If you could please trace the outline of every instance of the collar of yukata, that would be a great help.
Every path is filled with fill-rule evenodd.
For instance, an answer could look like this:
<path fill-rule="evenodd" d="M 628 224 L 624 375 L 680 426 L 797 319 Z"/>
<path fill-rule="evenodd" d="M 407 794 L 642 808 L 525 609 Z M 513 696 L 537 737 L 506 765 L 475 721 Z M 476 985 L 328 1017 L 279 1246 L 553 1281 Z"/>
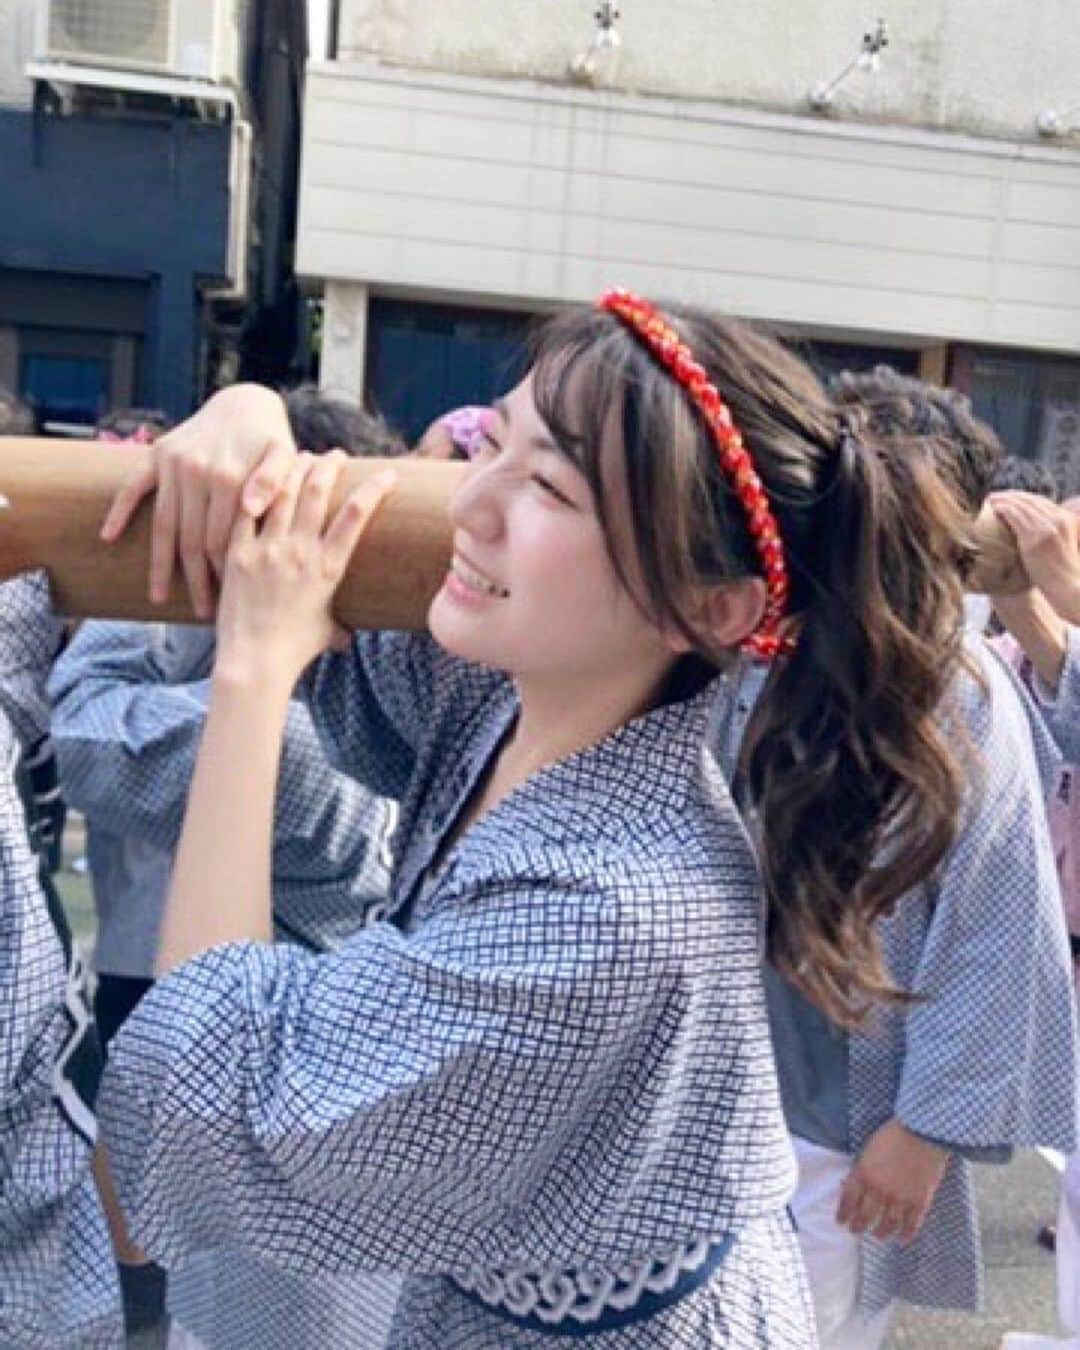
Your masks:
<path fill-rule="evenodd" d="M 709 429 L 722 468 L 742 506 L 748 530 L 766 580 L 766 604 L 758 628 L 743 641 L 743 649 L 760 658 L 771 659 L 794 648 L 794 639 L 781 630 L 788 607 L 790 584 L 782 538 L 764 486 L 725 400 L 668 319 L 648 301 L 622 287 L 607 290 L 597 302 L 598 308 L 615 316 L 681 387 Z"/>

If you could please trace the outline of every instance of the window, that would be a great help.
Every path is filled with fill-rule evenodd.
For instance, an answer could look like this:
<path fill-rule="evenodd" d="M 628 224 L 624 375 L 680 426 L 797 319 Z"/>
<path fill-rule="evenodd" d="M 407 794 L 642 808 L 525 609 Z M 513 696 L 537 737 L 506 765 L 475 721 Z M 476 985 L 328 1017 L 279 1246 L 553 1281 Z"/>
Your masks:
<path fill-rule="evenodd" d="M 971 397 L 975 413 L 995 428 L 1009 453 L 1045 462 L 1055 474 L 1064 493 L 1071 495 L 1080 492 L 1080 360 L 1038 355 L 1025 352 L 966 347 L 955 350 L 951 382 Z"/>
<path fill-rule="evenodd" d="M 66 426 L 92 427 L 108 406 L 109 372 L 106 360 L 80 357 L 63 357 L 43 355 L 24 355 L 21 362 L 20 391 L 22 398 L 34 408 L 43 427 Z"/>
<path fill-rule="evenodd" d="M 903 375 L 918 375 L 919 351 L 907 348 L 844 343 L 812 339 L 798 343 L 798 349 L 822 380 L 845 371 L 860 372 L 869 371 L 879 365 L 887 365 Z"/>
<path fill-rule="evenodd" d="M 492 311 L 374 299 L 370 303 L 367 389 L 373 406 L 411 442 L 415 442 L 438 416 L 456 407 L 477 403 L 484 404 L 518 380 L 525 369 L 523 340 L 532 316 L 518 312 Z"/>

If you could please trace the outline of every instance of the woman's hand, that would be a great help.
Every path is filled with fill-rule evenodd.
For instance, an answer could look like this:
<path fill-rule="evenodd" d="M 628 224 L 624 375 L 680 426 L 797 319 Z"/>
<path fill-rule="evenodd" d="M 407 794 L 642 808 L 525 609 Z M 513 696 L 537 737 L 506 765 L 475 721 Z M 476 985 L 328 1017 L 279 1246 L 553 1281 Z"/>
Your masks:
<path fill-rule="evenodd" d="M 947 1166 L 949 1155 L 946 1151 L 912 1133 L 899 1120 L 891 1119 L 871 1136 L 844 1183 L 837 1211 L 837 1221 L 858 1235 L 869 1233 L 880 1239 L 896 1237 L 907 1243 L 916 1236 L 924 1222 Z"/>
<path fill-rule="evenodd" d="M 260 519 L 284 484 L 297 454 L 282 399 L 270 389 L 247 383 L 220 391 L 190 418 L 156 441 L 142 465 L 117 492 L 102 527 L 101 537 L 111 543 L 123 533 L 141 500 L 156 488 L 151 544 L 149 591 L 151 602 L 163 603 L 168 596 L 179 554 L 197 618 L 210 619 L 214 606 L 214 575 L 221 577 L 231 531 L 241 508 L 253 519 Z"/>
<path fill-rule="evenodd" d="M 1045 596 L 1061 619 L 1073 624 L 1080 623 L 1080 518 L 1072 511 L 1036 495 L 1013 491 L 994 493 L 989 499 L 990 506 L 1012 531 L 1030 580 Z"/>
<path fill-rule="evenodd" d="M 228 548 L 218 609 L 215 680 L 257 681 L 287 695 L 309 662 L 329 646 L 348 639 L 331 614 L 332 599 L 358 541 L 395 480 L 392 470 L 377 474 L 353 491 L 330 518 L 331 497 L 346 456 L 339 450 L 320 457 L 302 454 L 295 458 L 283 486 L 259 529 L 252 515 L 244 511 L 235 521 Z"/>

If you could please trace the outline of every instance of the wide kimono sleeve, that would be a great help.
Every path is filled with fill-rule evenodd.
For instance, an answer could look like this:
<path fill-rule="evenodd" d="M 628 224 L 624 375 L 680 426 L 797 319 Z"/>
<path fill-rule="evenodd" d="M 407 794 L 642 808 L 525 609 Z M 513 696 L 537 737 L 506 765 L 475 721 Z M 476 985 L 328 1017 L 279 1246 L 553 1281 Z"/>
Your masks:
<path fill-rule="evenodd" d="M 9 720 L 22 746 L 26 748 L 40 740 L 49 730 L 49 710 L 45 682 L 50 666 L 62 643 L 63 631 L 61 623 L 53 614 L 47 578 L 43 572 L 34 572 L 0 583 L 0 707 Z"/>
<path fill-rule="evenodd" d="M 1052 689 L 1035 674 L 1029 681 L 1030 690 L 1064 759 L 1071 763 L 1080 763 L 1080 629 L 1071 626 L 1066 628 L 1066 650 L 1063 666 L 1056 688 Z"/>
<path fill-rule="evenodd" d="M 1070 1152 L 1076 1147 L 1077 1031 L 1071 960 L 1048 829 L 1043 788 L 1032 740 L 1034 728 L 1003 665 L 987 655 L 981 659 L 989 696 L 970 685 L 964 695 L 967 727 L 974 756 L 975 781 L 962 831 L 929 894 L 930 918 L 913 987 L 920 1000 L 907 1012 L 904 1059 L 895 1114 L 914 1131 L 949 1145 L 973 1148 L 1046 1145 Z"/>
<path fill-rule="evenodd" d="M 167 1264 L 200 1247 L 237 1242 L 275 1263 L 316 1274 L 375 1268 L 435 1273 L 496 1262 L 531 1239 L 549 1251 L 573 1249 L 573 1226 L 600 1220 L 591 1187 L 613 1185 L 609 1172 L 624 1149 L 644 1168 L 649 1144 L 633 1145 L 667 1072 L 682 1072 L 683 967 L 669 942 L 646 929 L 629 933 L 617 900 L 569 886 L 547 896 L 500 884 L 451 909 L 408 937 L 386 923 L 369 928 L 333 955 L 316 957 L 294 950 L 235 943 L 202 954 L 158 984 L 121 1031 L 106 1070 L 101 1113 L 125 1210 L 139 1244 Z M 620 1202 L 631 1203 L 634 1167 L 618 1174 Z"/>
<path fill-rule="evenodd" d="M 441 649 L 429 635 L 403 632 L 359 632 L 347 652 L 326 654 L 315 663 L 300 684 L 331 762 L 385 796 L 398 799 L 404 795 L 415 767 L 417 752 L 431 731 L 438 694 L 453 684 L 453 672 L 462 670 L 464 664 Z"/>
<path fill-rule="evenodd" d="M 192 677 L 205 671 L 213 650 L 197 631 L 160 631 L 143 624 L 87 623 L 55 665 L 49 687 L 53 702 L 53 737 L 67 801 L 108 830 L 120 820 L 123 831 L 171 852 L 178 843 L 209 697 L 208 680 Z M 386 889 L 385 840 L 394 816 L 389 806 L 350 776 L 331 768 L 305 702 L 293 698 L 288 711 L 275 808 L 274 892 L 287 892 L 292 905 L 316 920 L 322 909 L 340 907 L 343 894 L 369 898 Z"/>
<path fill-rule="evenodd" d="M 27 844 L 21 804 L 10 773 L 15 751 L 12 729 L 0 718 L 0 1343 L 25 1349 L 120 1345 L 119 1300 L 111 1247 L 89 1169 L 95 1128 L 91 1107 L 95 1046 L 77 964 L 38 883 L 38 865 Z"/>

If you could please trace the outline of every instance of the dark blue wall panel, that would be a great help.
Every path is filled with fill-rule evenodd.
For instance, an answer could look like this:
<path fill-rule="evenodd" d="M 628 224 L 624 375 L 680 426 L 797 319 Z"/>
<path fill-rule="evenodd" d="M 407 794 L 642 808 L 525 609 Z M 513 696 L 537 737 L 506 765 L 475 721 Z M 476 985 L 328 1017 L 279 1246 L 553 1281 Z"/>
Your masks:
<path fill-rule="evenodd" d="M 229 131 L 226 125 L 196 123 L 186 119 L 154 120 L 56 117 L 0 108 L 0 179 L 5 189 L 0 214 L 0 267 L 149 280 L 150 299 L 145 332 L 146 371 L 141 397 L 179 417 L 190 409 L 196 394 L 197 281 L 222 278 L 226 265 L 229 206 L 228 183 Z"/>

